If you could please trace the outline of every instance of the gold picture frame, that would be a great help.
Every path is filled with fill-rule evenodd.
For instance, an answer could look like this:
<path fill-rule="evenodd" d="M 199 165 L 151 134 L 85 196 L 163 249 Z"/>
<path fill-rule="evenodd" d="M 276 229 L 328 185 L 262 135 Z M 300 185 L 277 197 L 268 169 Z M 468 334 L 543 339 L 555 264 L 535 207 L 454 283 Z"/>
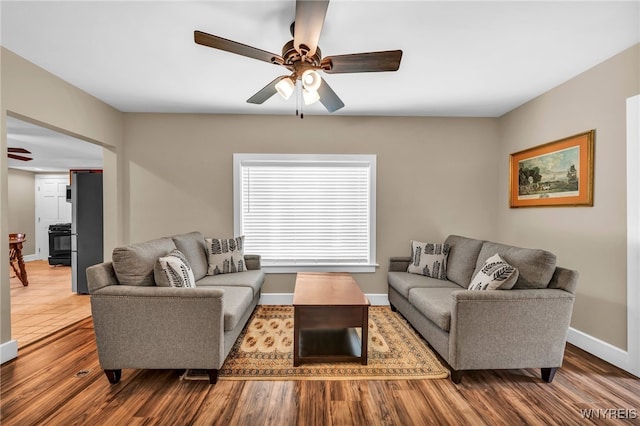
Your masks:
<path fill-rule="evenodd" d="M 529 207 L 576 206 L 593 206 L 594 156 L 595 129 L 586 132 L 514 153 L 510 155 L 510 208 Z"/>

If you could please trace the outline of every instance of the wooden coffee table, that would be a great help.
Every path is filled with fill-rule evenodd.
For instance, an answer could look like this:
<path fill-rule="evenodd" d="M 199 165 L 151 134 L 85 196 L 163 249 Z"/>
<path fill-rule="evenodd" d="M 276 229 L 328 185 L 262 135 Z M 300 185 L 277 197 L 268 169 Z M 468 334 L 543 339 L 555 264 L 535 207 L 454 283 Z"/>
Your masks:
<path fill-rule="evenodd" d="M 293 365 L 297 366 L 304 362 L 337 362 L 358 361 L 363 365 L 367 365 L 368 317 L 368 308 L 370 303 L 350 274 L 346 273 L 297 273 L 293 300 L 294 314 L 294 354 Z M 361 328 L 361 338 L 357 333 L 356 328 Z"/>

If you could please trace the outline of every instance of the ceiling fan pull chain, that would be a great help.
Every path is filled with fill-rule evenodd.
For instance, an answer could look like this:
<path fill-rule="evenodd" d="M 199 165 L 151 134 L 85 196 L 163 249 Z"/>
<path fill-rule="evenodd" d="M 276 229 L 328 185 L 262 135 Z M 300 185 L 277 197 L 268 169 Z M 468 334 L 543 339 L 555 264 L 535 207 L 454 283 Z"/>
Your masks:
<path fill-rule="evenodd" d="M 296 97 L 297 109 L 299 104 L 300 115 L 301 120 L 302 119 L 304 118 L 303 105 L 302 88 L 302 84 L 300 83 L 299 85 L 296 81 L 296 87 L 297 89 L 296 93 Z"/>
<path fill-rule="evenodd" d="M 299 116 L 299 94 L 297 80 L 295 82 L 296 104 L 296 116 Z"/>

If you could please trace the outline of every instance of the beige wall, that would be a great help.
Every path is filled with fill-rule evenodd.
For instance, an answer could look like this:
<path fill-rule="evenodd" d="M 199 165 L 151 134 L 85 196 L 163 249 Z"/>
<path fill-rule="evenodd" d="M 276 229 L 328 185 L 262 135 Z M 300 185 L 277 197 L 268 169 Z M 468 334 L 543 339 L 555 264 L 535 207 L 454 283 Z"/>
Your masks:
<path fill-rule="evenodd" d="M 164 114 L 127 114 L 125 121 L 125 195 L 126 227 L 132 242 L 198 229 L 207 236 L 224 237 L 233 235 L 232 153 L 320 153 L 377 154 L 377 259 L 380 265 L 376 274 L 360 274 L 357 279 L 367 293 L 387 293 L 386 273 L 389 256 L 410 255 L 409 239 L 442 241 L 450 232 L 490 239 L 495 233 L 498 195 L 494 189 L 501 160 L 494 154 L 498 148 L 497 125 L 495 119 L 449 118 L 419 118 L 307 116 L 302 120 L 293 116 L 220 116 Z M 264 289 L 266 293 L 293 292 L 294 275 L 269 275 Z"/>
<path fill-rule="evenodd" d="M 581 274 L 572 322 L 574 328 L 623 349 L 627 346 L 626 289 L 626 98 L 640 93 L 640 45 L 636 45 L 500 118 L 501 145 L 497 155 L 501 158 L 498 188 L 501 195 L 497 219 L 500 225 L 497 234 L 499 240 L 522 245 L 546 248 L 557 254 L 558 264 L 579 270 Z M 508 154 L 585 131 L 596 129 L 594 207 L 508 209 Z"/>
<path fill-rule="evenodd" d="M 8 215 L 9 211 L 8 173 L 6 157 L 6 114 L 104 146 L 105 182 L 105 253 L 110 253 L 112 248 L 124 240 L 120 225 L 122 221 L 121 204 L 121 179 L 118 170 L 120 163 L 118 156 L 122 149 L 122 113 L 4 48 L 0 46 L 0 178 L 0 236 L 6 239 L 9 232 Z M 0 345 L 11 340 L 9 275 L 8 270 L 8 245 L 0 244 L 0 256 L 2 268 L 0 272 Z"/>
<path fill-rule="evenodd" d="M 22 252 L 24 256 L 36 254 L 36 249 L 35 208 L 35 176 L 32 172 L 13 169 L 8 169 L 8 213 L 9 233 L 25 233 L 27 236 L 27 240 L 24 244 Z"/>
<path fill-rule="evenodd" d="M 366 293 L 385 293 L 388 256 L 409 254 L 409 239 L 440 240 L 451 233 L 552 250 L 558 255 L 559 264 L 580 270 L 581 277 L 572 326 L 622 349 L 626 348 L 626 330 L 625 127 L 624 99 L 640 92 L 638 45 L 498 119 L 307 116 L 303 121 L 292 116 L 220 116 L 164 114 L 122 114 L 3 48 L 0 56 L 2 91 L 0 99 L 1 146 L 0 165 L 0 236 L 8 234 L 8 198 L 6 156 L 6 113 L 105 145 L 105 247 L 107 256 L 113 246 L 199 228 L 207 235 L 229 235 L 233 229 L 231 160 L 233 152 L 362 153 L 378 155 L 378 273 L 359 276 Z M 592 128 L 596 129 L 596 167 L 595 206 L 591 208 L 508 209 L 508 157 L 510 153 Z M 0 245 L 2 265 L 0 292 L 1 315 L 0 344 L 10 339 L 9 292 L 6 246 Z M 292 275 L 269 275 L 264 292 L 290 292 L 294 284 Z"/>

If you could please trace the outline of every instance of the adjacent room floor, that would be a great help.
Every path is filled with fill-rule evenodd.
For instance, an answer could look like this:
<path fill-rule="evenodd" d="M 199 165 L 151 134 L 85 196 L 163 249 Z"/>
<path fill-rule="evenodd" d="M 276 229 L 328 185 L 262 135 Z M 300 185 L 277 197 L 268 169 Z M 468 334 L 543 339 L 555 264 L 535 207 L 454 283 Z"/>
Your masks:
<path fill-rule="evenodd" d="M 17 340 L 19 349 L 71 324 L 91 315 L 88 295 L 79 295 L 71 291 L 71 266 L 50 266 L 46 260 L 39 260 L 25 263 L 30 285 L 24 287 L 11 270 L 10 278 L 11 296 L 11 324 L 12 338 Z"/>

